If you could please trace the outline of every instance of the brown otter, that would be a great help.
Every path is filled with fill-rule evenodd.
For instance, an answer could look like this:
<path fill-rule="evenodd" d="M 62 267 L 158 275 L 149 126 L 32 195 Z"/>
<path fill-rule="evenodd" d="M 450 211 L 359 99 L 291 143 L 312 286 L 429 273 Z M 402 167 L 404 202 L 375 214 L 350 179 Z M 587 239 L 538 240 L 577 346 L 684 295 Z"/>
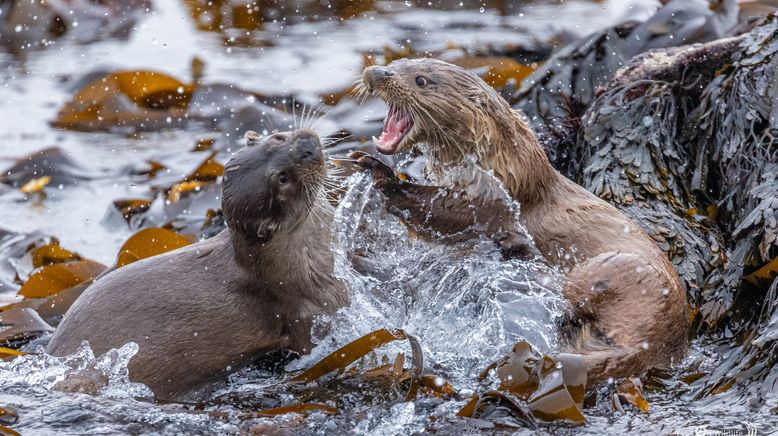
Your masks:
<path fill-rule="evenodd" d="M 591 385 L 596 385 L 608 379 L 637 375 L 652 367 L 662 367 L 683 356 L 686 346 L 688 303 L 677 273 L 664 254 L 643 230 L 614 207 L 563 176 L 554 169 L 522 116 L 479 77 L 459 67 L 434 59 L 402 59 L 385 66 L 370 66 L 362 74 L 363 91 L 377 95 L 388 103 L 389 110 L 381 136 L 375 140 L 378 152 L 392 154 L 416 145 L 430 157 L 428 169 L 433 178 L 440 179 L 451 167 L 472 157 L 479 166 L 494 173 L 521 207 L 520 219 L 545 257 L 568 272 L 563 290 L 572 307 L 576 328 L 568 346 L 569 351 L 584 355 Z M 403 217 L 428 212 L 429 198 L 416 197 L 413 202 L 406 202 Z M 462 219 L 461 213 L 440 208 L 437 213 L 445 214 L 437 220 L 448 226 Z M 375 165 L 361 157 L 361 162 L 373 170 Z"/>
<path fill-rule="evenodd" d="M 277 133 L 261 140 L 254 132 L 247 133 L 248 145 L 229 161 L 224 171 L 222 206 L 227 228 L 213 238 L 164 254 L 130 264 L 102 277 L 85 291 L 68 311 L 48 346 L 48 353 L 61 356 L 73 352 L 83 340 L 87 340 L 95 353 L 102 353 L 130 342 L 138 343 L 139 350 L 129 363 L 129 379 L 148 385 L 159 399 L 193 399 L 203 392 L 209 384 L 271 350 L 286 348 L 301 352 L 309 350 L 311 322 L 316 315 L 335 311 L 349 300 L 345 288 L 334 276 L 334 258 L 330 248 L 332 210 L 323 190 L 326 175 L 324 157 L 318 136 L 308 129 L 293 132 Z"/>

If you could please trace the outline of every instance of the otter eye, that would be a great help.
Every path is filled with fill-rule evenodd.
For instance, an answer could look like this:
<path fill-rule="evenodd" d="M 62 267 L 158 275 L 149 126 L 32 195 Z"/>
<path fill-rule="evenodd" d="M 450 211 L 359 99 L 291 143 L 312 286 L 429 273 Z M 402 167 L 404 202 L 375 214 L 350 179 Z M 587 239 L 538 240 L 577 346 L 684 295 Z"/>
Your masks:
<path fill-rule="evenodd" d="M 289 178 L 287 173 L 285 172 L 283 172 L 279 174 L 278 179 L 278 183 L 283 185 L 289 182 Z"/>
<path fill-rule="evenodd" d="M 257 231 L 257 237 L 258 237 L 260 241 L 264 242 L 268 240 L 271 234 L 270 230 L 264 229 L 262 229 Z"/>
<path fill-rule="evenodd" d="M 427 80 L 426 78 L 422 76 L 418 76 L 417 78 L 416 76 L 415 83 L 418 85 L 416 86 L 422 87 L 426 85 L 427 84 Z"/>

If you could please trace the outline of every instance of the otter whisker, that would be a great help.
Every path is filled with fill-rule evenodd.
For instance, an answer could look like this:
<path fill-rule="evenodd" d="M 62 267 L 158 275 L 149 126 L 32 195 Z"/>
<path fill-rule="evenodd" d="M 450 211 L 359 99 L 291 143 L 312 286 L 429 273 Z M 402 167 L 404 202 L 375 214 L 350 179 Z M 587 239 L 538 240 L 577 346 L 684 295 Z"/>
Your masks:
<path fill-rule="evenodd" d="M 351 158 L 347 156 L 339 155 L 330 155 L 330 158 L 333 160 L 339 161 L 356 162 L 358 159 Z"/>
<path fill-rule="evenodd" d="M 315 107 L 304 104 L 303 106 L 303 110 L 301 114 L 301 118 L 300 123 L 301 128 L 306 129 L 310 128 L 311 119 L 316 113 L 318 106 Z"/>
<path fill-rule="evenodd" d="M 308 111 L 307 114 L 303 114 L 302 125 L 303 128 L 315 130 L 313 128 L 313 123 L 317 117 L 321 106 L 321 103 L 314 107 L 308 107 Z"/>
<path fill-rule="evenodd" d="M 326 144 L 329 140 L 329 137 L 338 131 L 334 128 L 324 128 L 320 125 L 326 120 L 329 115 L 329 111 L 321 110 L 324 104 L 320 103 L 309 111 L 302 124 L 303 127 L 314 131 L 320 136 L 322 143 Z"/>
<path fill-rule="evenodd" d="M 357 100 L 364 98 L 366 98 L 369 93 L 366 85 L 360 75 L 355 81 L 350 92 Z"/>
<path fill-rule="evenodd" d="M 293 97 L 291 102 L 292 108 L 292 117 L 293 129 L 296 130 L 298 129 L 297 123 L 297 119 L 296 110 L 297 103 L 294 97 Z"/>
<path fill-rule="evenodd" d="M 329 228 L 329 223 L 319 215 L 319 212 L 325 212 L 325 208 L 310 208 L 310 214 L 317 220 L 318 220 L 322 228 Z M 308 199 L 309 203 L 314 202 L 320 191 L 319 187 L 317 185 L 315 191 L 306 187 L 306 194 L 308 195 Z"/>
<path fill-rule="evenodd" d="M 301 110 L 299 118 L 297 119 L 299 127 L 297 127 L 301 129 L 305 128 L 306 123 L 306 119 L 307 113 L 309 109 L 307 105 L 304 102 L 301 107 Z"/>
<path fill-rule="evenodd" d="M 323 184 L 324 187 L 330 190 L 335 189 L 340 189 L 342 186 L 339 184 Z"/>
<path fill-rule="evenodd" d="M 370 92 L 367 87 L 362 78 L 363 77 L 359 77 L 355 82 L 352 92 L 359 105 L 363 105 L 367 99 L 370 95 Z"/>
<path fill-rule="evenodd" d="M 329 168 L 327 172 L 327 176 L 331 176 L 334 178 L 342 178 L 341 174 L 345 173 L 345 169 L 341 167 L 336 167 L 334 168 Z"/>
<path fill-rule="evenodd" d="M 266 124 L 269 129 L 263 129 L 262 133 L 263 135 L 267 135 L 269 133 L 276 131 L 276 129 L 274 125 L 273 120 L 270 116 L 266 111 L 262 111 L 261 115 L 266 122 Z"/>
<path fill-rule="evenodd" d="M 336 139 L 331 140 L 327 137 L 325 137 L 325 142 L 326 140 L 324 147 L 326 148 L 330 148 L 344 141 L 353 137 L 353 135 L 349 134 L 349 135 Z"/>

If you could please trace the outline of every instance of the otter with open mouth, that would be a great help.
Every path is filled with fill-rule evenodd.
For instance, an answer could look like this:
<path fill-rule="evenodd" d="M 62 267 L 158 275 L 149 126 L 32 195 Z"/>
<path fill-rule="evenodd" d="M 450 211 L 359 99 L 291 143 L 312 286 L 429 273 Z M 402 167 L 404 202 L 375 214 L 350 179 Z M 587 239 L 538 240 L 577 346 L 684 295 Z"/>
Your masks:
<path fill-rule="evenodd" d="M 348 302 L 346 287 L 334 277 L 334 256 L 331 250 L 332 207 L 325 197 L 324 186 L 327 177 L 324 156 L 319 137 L 310 130 L 278 133 L 262 138 L 252 132 L 247 133 L 248 144 L 227 163 L 223 177 L 222 206 L 227 228 L 212 238 L 120 268 L 99 279 L 82 294 L 66 314 L 48 346 L 48 354 L 62 356 L 73 352 L 86 340 L 97 355 L 130 342 L 137 343 L 139 350 L 129 363 L 129 378 L 150 387 L 158 400 L 181 400 L 198 399 L 210 385 L 272 350 L 289 349 L 299 352 L 311 350 L 310 334 L 313 318 L 320 314 L 334 312 Z"/>
<path fill-rule="evenodd" d="M 363 71 L 361 91 L 379 96 L 390 106 L 380 138 L 374 138 L 377 151 L 392 154 L 417 146 L 429 156 L 428 172 L 439 181 L 459 164 L 472 157 L 481 168 L 492 172 L 504 185 L 513 199 L 521 204 L 521 220 L 545 259 L 568 272 L 562 290 L 573 311 L 569 325 L 570 337 L 565 350 L 582 355 L 587 365 L 590 385 L 597 385 L 609 379 L 640 375 L 651 367 L 664 367 L 683 356 L 687 347 L 688 303 L 678 275 L 665 255 L 645 232 L 616 208 L 560 174 L 550 164 L 546 154 L 519 112 L 512 109 L 498 93 L 475 74 L 445 62 L 427 58 L 397 60 L 387 66 L 370 66 Z M 373 171 L 390 201 L 398 197 L 404 199 L 399 216 L 407 221 L 423 221 L 431 226 L 440 221 L 448 227 L 461 220 L 462 213 L 452 208 L 437 208 L 434 212 L 441 215 L 435 220 L 428 219 L 432 197 L 419 194 L 417 185 L 397 182 L 387 183 L 386 171 L 369 156 L 357 156 L 361 165 Z M 406 189 L 413 191 L 412 195 L 401 193 Z"/>

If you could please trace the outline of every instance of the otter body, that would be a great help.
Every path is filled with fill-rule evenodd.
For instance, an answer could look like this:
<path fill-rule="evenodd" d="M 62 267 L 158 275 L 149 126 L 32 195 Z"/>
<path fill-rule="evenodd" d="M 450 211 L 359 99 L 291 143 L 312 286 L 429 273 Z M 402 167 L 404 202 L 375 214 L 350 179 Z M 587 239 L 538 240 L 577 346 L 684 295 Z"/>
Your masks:
<path fill-rule="evenodd" d="M 277 134 L 261 142 L 257 137 L 248 138 L 250 145 L 236 155 L 224 169 L 222 208 L 228 228 L 212 238 L 171 252 L 133 263 L 104 276 L 87 289 L 68 311 L 47 348 L 48 354 L 59 355 L 72 354 L 85 339 L 97 355 L 130 342 L 138 343 L 139 351 L 129 362 L 129 379 L 148 385 L 158 399 L 179 400 L 196 398 L 209 384 L 242 367 L 269 351 L 286 348 L 305 353 L 309 349 L 311 321 L 317 315 L 334 311 L 348 302 L 345 288 L 333 276 L 334 260 L 330 249 L 331 231 L 328 219 L 331 207 L 323 196 L 321 184 L 325 176 L 323 157 L 318 137 L 310 131 Z"/>
<path fill-rule="evenodd" d="M 587 364 L 590 384 L 596 385 L 608 379 L 638 375 L 652 367 L 663 367 L 683 356 L 686 346 L 688 303 L 678 275 L 664 254 L 643 230 L 614 207 L 563 176 L 554 169 L 520 113 L 512 109 L 495 91 L 476 75 L 454 65 L 431 59 L 402 59 L 384 67 L 368 67 L 361 78 L 364 91 L 376 94 L 391 106 L 381 137 L 374 138 L 378 152 L 390 154 L 418 144 L 431 157 L 428 169 L 432 176 L 439 179 L 451 168 L 471 157 L 485 170 L 491 170 L 521 205 L 520 220 L 544 257 L 568 272 L 563 290 L 571 305 L 573 332 L 567 345 L 568 350 L 582 355 Z M 461 220 L 457 211 L 441 210 L 438 220 L 449 224 Z M 417 199 L 416 206 L 404 211 L 412 213 L 431 200 Z"/>

